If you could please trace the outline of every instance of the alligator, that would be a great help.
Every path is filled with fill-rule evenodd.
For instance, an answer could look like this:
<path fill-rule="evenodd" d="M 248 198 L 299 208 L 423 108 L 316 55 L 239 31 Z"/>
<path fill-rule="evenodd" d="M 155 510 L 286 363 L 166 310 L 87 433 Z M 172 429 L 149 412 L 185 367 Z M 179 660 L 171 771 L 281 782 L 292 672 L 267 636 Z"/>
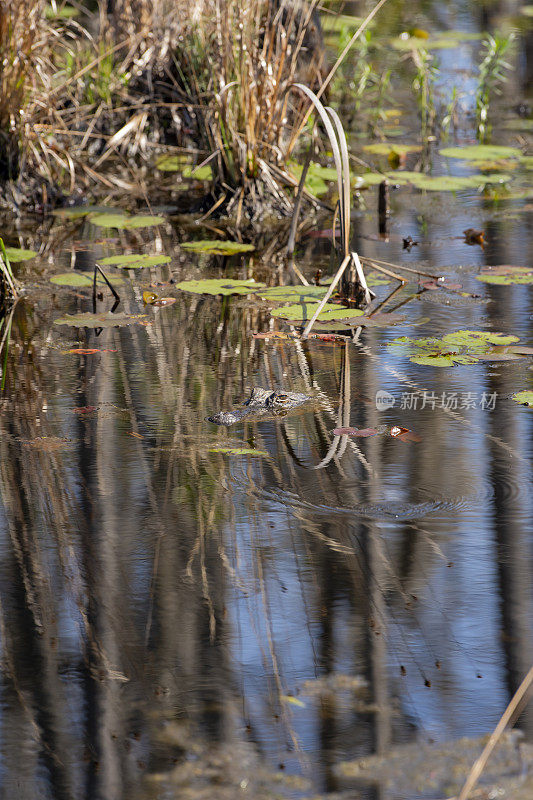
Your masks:
<path fill-rule="evenodd" d="M 241 406 L 230 411 L 221 411 L 205 420 L 219 425 L 230 426 L 249 417 L 255 418 L 265 416 L 269 417 L 284 415 L 290 410 L 301 405 L 311 398 L 307 395 L 300 393 L 281 390 L 264 389 L 256 387 L 252 391 L 250 397 Z"/>

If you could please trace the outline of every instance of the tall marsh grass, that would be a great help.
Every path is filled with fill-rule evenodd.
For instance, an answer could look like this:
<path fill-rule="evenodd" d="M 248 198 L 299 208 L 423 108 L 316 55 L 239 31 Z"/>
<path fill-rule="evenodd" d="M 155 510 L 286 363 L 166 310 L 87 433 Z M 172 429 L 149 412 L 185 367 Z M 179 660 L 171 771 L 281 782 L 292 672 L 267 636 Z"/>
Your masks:
<path fill-rule="evenodd" d="M 283 161 L 291 141 L 291 131 L 296 130 L 309 104 L 288 89 L 297 81 L 316 89 L 321 85 L 324 55 L 316 7 L 318 0 L 312 0 L 307 4 L 300 2 L 253 0 L 246 4 L 240 0 L 182 0 L 182 24 L 167 74 L 172 80 L 172 88 L 190 119 L 201 146 L 215 156 L 212 163 L 219 181 L 231 190 L 257 186 L 256 178 L 263 176 L 265 185 L 273 182 L 269 166 Z"/>
<path fill-rule="evenodd" d="M 0 0 L 0 181 L 16 178 L 20 168 L 21 142 L 22 132 L 27 119 L 27 111 L 32 101 L 35 88 L 40 79 L 43 64 L 40 57 L 45 37 L 46 25 L 43 14 L 44 4 L 43 0 Z"/>

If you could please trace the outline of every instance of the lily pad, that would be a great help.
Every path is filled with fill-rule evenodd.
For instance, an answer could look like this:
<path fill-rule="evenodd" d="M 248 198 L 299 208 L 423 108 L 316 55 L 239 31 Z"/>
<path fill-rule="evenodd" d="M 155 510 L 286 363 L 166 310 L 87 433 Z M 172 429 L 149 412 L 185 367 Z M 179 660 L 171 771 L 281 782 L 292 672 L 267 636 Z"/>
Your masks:
<path fill-rule="evenodd" d="M 93 272 L 67 272 L 51 276 L 49 281 L 56 285 L 68 287 L 81 288 L 93 286 Z M 116 276 L 111 281 L 113 285 L 119 285 L 124 283 L 124 278 Z M 97 285 L 106 285 L 106 283 L 101 275 L 97 273 Z"/>
<path fill-rule="evenodd" d="M 213 453 L 220 453 L 234 455 L 266 456 L 269 456 L 268 452 L 255 449 L 251 448 L 241 447 L 243 448 L 235 447 L 213 447 L 208 450 L 208 452 Z"/>
<path fill-rule="evenodd" d="M 315 196 L 320 196 L 326 193 L 329 189 L 328 183 L 337 181 L 337 173 L 335 168 L 322 166 L 314 162 L 310 162 L 305 182 L 305 188 Z M 295 176 L 299 179 L 301 175 L 303 167 L 299 164 L 295 162 L 290 162 L 290 167 Z"/>
<path fill-rule="evenodd" d="M 222 240 L 201 240 L 181 243 L 182 249 L 203 253 L 223 255 L 231 255 L 243 252 L 250 252 L 256 249 L 254 245 L 232 241 Z"/>
<path fill-rule="evenodd" d="M 89 206 L 75 206 L 56 209 L 52 211 L 53 215 L 61 218 L 74 220 L 92 214 L 100 214 L 115 213 L 114 209 L 104 206 L 95 205 L 93 206 L 87 205 Z"/>
<path fill-rule="evenodd" d="M 283 286 L 270 288 L 260 293 L 261 298 L 268 301 L 289 303 L 308 302 L 315 302 L 323 297 L 327 291 L 327 286 L 300 286 Z"/>
<path fill-rule="evenodd" d="M 119 313 L 113 314 L 109 312 L 95 313 L 83 312 L 76 314 L 68 315 L 54 320 L 54 324 L 61 325 L 66 325 L 78 327 L 99 328 L 103 328 L 119 326 L 124 326 L 139 323 L 143 323 L 146 319 L 146 315 L 130 315 L 123 313 Z"/>
<path fill-rule="evenodd" d="M 487 268 L 476 277 L 476 279 L 482 282 L 495 285 L 532 284 L 533 284 L 533 268 L 521 267 L 505 265 Z"/>
<path fill-rule="evenodd" d="M 208 164 L 200 167 L 194 167 L 189 165 L 184 168 L 182 173 L 182 177 L 190 179 L 199 180 L 210 180 L 213 178 L 212 167 Z"/>
<path fill-rule="evenodd" d="M 364 145 L 363 150 L 371 154 L 387 156 L 392 152 L 396 152 L 398 155 L 407 154 L 415 152 L 420 152 L 422 149 L 422 145 L 381 142 Z"/>
<path fill-rule="evenodd" d="M 127 255 L 118 255 L 99 259 L 97 263 L 101 266 L 113 266 L 125 269 L 136 269 L 155 266 L 167 263 L 171 261 L 171 257 L 164 255 L 136 254 L 131 254 Z"/>
<path fill-rule="evenodd" d="M 20 262 L 32 259 L 39 254 L 35 251 L 31 250 L 12 247 L 6 247 L 5 249 L 9 261 L 15 263 Z"/>
<path fill-rule="evenodd" d="M 477 40 L 481 38 L 479 34 L 475 33 L 456 31 L 448 31 L 438 36 L 421 37 L 414 34 L 410 35 L 407 32 L 398 37 L 392 38 L 391 43 L 396 50 L 405 51 L 416 49 L 434 50 L 435 49 L 448 49 L 455 48 L 464 43 Z"/>
<path fill-rule="evenodd" d="M 528 407 L 533 407 L 533 391 L 529 390 L 523 390 L 512 395 L 512 399 L 516 402 L 520 404 L 530 406 Z"/>
<path fill-rule="evenodd" d="M 186 164 L 186 157 L 179 155 L 163 154 L 156 159 L 155 166 L 159 171 L 173 172 L 177 172 L 182 170 Z"/>
<path fill-rule="evenodd" d="M 255 292 L 265 288 L 265 284 L 257 282 L 252 279 L 246 280 L 216 279 L 205 279 L 203 280 L 190 280 L 181 282 L 176 285 L 178 289 L 198 294 L 221 295 L 243 295 Z"/>
<path fill-rule="evenodd" d="M 386 312 L 378 313 L 368 316 L 361 316 L 353 317 L 348 321 L 342 320 L 323 322 L 317 321 L 313 329 L 325 331 L 337 331 L 342 330 L 347 327 L 369 327 L 373 328 L 386 327 L 402 323 L 406 320 L 406 316 L 393 312 L 388 313 Z M 353 310 L 347 310 L 351 316 Z"/>
<path fill-rule="evenodd" d="M 156 226 L 165 222 L 165 218 L 161 216 L 147 215 L 140 215 L 128 216 L 125 214 L 117 213 L 109 214 L 96 214 L 90 218 L 90 222 L 95 225 L 101 227 L 123 229 L 135 229 Z"/>
<path fill-rule="evenodd" d="M 467 176 L 452 176 L 448 175 L 438 176 L 431 176 L 417 172 L 402 171 L 400 172 L 392 172 L 387 173 L 387 177 L 392 181 L 396 183 L 410 183 L 417 188 L 432 191 L 460 191 L 470 189 L 477 189 L 481 186 L 488 184 L 505 183 L 510 180 L 510 176 L 506 174 L 493 174 L 489 176 L 481 174 L 475 174 Z"/>
<path fill-rule="evenodd" d="M 316 303 L 309 303 L 295 304 L 275 309 L 270 312 L 272 316 L 302 323 L 311 319 L 320 304 Z M 343 320 L 348 325 L 350 320 L 363 315 L 363 311 L 356 309 L 350 309 L 338 305 L 330 304 L 326 304 L 318 317 L 318 321 Z"/>
<path fill-rule="evenodd" d="M 450 147 L 444 148 L 439 151 L 440 155 L 451 158 L 456 158 L 466 160 L 490 160 L 512 158 L 520 158 L 522 154 L 520 150 L 516 148 L 506 146 L 490 145 L 473 145 L 462 147 Z"/>
<path fill-rule="evenodd" d="M 440 339 L 429 337 L 418 339 L 412 339 L 408 337 L 400 337 L 390 342 L 388 346 L 399 346 L 404 348 L 410 357 L 410 361 L 416 364 L 443 367 L 472 364 L 489 360 L 499 361 L 504 360 L 512 360 L 528 355 L 530 349 L 513 345 L 519 341 L 519 337 L 496 332 L 461 330 L 444 336 Z"/>

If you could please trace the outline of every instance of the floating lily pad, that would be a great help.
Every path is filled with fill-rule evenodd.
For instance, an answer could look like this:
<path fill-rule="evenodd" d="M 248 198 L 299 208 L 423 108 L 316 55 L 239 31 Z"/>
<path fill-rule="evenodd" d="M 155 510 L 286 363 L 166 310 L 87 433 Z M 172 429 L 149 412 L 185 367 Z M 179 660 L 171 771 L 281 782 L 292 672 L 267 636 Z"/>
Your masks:
<path fill-rule="evenodd" d="M 160 171 L 175 172 L 181 171 L 186 164 L 186 158 L 181 155 L 164 154 L 158 157 L 155 163 L 155 167 Z"/>
<path fill-rule="evenodd" d="M 479 187 L 489 183 L 493 184 L 505 183 L 510 180 L 510 176 L 506 174 L 493 174 L 489 176 L 481 174 L 475 174 L 467 176 L 452 176 L 448 175 L 438 176 L 430 176 L 419 172 L 401 171 L 387 173 L 387 177 L 393 182 L 398 183 L 410 183 L 417 188 L 432 191 L 460 191 L 470 189 L 478 189 Z"/>
<path fill-rule="evenodd" d="M 532 349 L 514 345 L 519 341 L 519 337 L 496 332 L 461 330 L 444 336 L 440 339 L 430 337 L 418 339 L 412 339 L 408 337 L 400 337 L 390 342 L 388 346 L 399 346 L 404 348 L 410 357 L 410 361 L 417 364 L 444 367 L 472 364 L 488 360 L 500 361 L 505 360 L 512 360 L 528 355 Z"/>
<path fill-rule="evenodd" d="M 406 32 L 399 37 L 395 37 L 391 41 L 392 46 L 396 49 L 402 51 L 406 51 L 414 49 L 424 49 L 428 50 L 441 49 L 449 49 L 457 47 L 470 41 L 474 41 L 481 38 L 480 34 L 472 32 L 454 31 L 447 31 L 438 36 L 430 37 L 423 37 L 415 35 L 410 35 Z"/>
<path fill-rule="evenodd" d="M 302 323 L 311 319 L 320 304 L 315 302 L 290 305 L 275 309 L 270 312 L 272 316 Z M 356 309 L 350 309 L 338 305 L 330 304 L 326 304 L 317 319 L 323 321 L 338 320 L 342 319 L 348 326 L 352 319 L 363 315 L 363 311 Z"/>
<path fill-rule="evenodd" d="M 146 315 L 130 315 L 123 313 L 119 313 L 113 314 L 109 312 L 95 313 L 85 312 L 81 313 L 69 315 L 54 320 L 54 324 L 93 328 L 123 326 L 139 323 L 143 323 L 146 319 Z"/>
<path fill-rule="evenodd" d="M 533 156 L 525 156 L 520 159 L 520 163 L 523 168 L 527 170 L 533 170 Z"/>
<path fill-rule="evenodd" d="M 213 176 L 211 165 L 207 164 L 200 167 L 195 167 L 188 165 L 183 170 L 182 176 L 186 178 L 198 180 L 211 180 Z"/>
<path fill-rule="evenodd" d="M 526 284 L 533 284 L 533 268 L 521 267 L 506 265 L 499 266 L 485 268 L 485 270 L 475 277 L 482 282 L 490 284 L 499 285 Z"/>
<path fill-rule="evenodd" d="M 246 280 L 216 279 L 206 279 L 204 280 L 190 280 L 181 282 L 176 285 L 178 289 L 198 294 L 223 295 L 244 295 L 266 288 L 264 283 L 257 282 L 252 279 Z"/>
<path fill-rule="evenodd" d="M 520 404 L 530 406 L 528 407 L 533 407 L 533 391 L 529 390 L 523 390 L 512 395 L 512 399 L 516 402 Z"/>
<path fill-rule="evenodd" d="M 95 205 L 93 206 L 87 205 L 89 206 L 75 206 L 64 208 L 54 209 L 51 213 L 55 216 L 66 219 L 77 219 L 92 214 L 100 214 L 115 213 L 114 209 L 104 206 Z"/>
<path fill-rule="evenodd" d="M 68 272 L 50 276 L 50 282 L 60 286 L 79 288 L 93 287 L 93 272 Z M 124 283 L 124 278 L 115 275 L 111 281 L 113 285 L 119 285 Z M 97 273 L 97 285 L 106 285 L 106 283 L 101 275 Z"/>
<path fill-rule="evenodd" d="M 364 184 L 368 186 L 372 186 L 379 185 L 383 180 L 388 179 L 389 176 L 385 174 L 374 172 L 367 172 L 355 178 L 355 182 L 362 180 Z M 354 181 L 352 178 L 352 185 Z"/>
<path fill-rule="evenodd" d="M 328 183 L 337 181 L 337 173 L 335 168 L 331 167 L 324 167 L 314 162 L 310 162 L 305 182 L 305 188 L 315 196 L 320 196 L 326 193 L 329 189 Z M 299 164 L 295 162 L 290 162 L 290 167 L 295 176 L 299 179 L 301 175 L 303 167 Z"/>
<path fill-rule="evenodd" d="M 99 259 L 97 263 L 101 266 L 113 266 L 125 269 L 136 269 L 155 266 L 167 263 L 171 261 L 171 257 L 164 255 L 134 254 L 128 255 L 118 255 Z"/>
<path fill-rule="evenodd" d="M 393 312 L 376 313 L 371 316 L 359 316 L 353 317 L 353 311 L 347 309 L 348 314 L 345 315 L 348 319 L 324 322 L 317 321 L 313 329 L 319 331 L 337 331 L 345 329 L 347 327 L 369 327 L 374 328 L 383 327 L 387 327 L 402 323 L 406 320 L 406 316 Z M 351 320 L 347 315 L 352 315 Z"/>
<path fill-rule="evenodd" d="M 268 452 L 255 449 L 251 448 L 241 447 L 243 448 L 235 447 L 213 447 L 208 450 L 208 452 L 213 453 L 220 453 L 234 455 L 266 456 L 269 456 Z"/>
<path fill-rule="evenodd" d="M 422 145 L 381 142 L 364 145 L 363 150 L 369 153 L 377 155 L 389 156 L 391 152 L 395 152 L 399 155 L 416 152 L 420 152 L 422 149 Z"/>
<path fill-rule="evenodd" d="M 12 247 L 6 247 L 5 250 L 9 261 L 15 263 L 20 262 L 32 259 L 39 254 L 35 251 L 31 250 Z"/>
<path fill-rule="evenodd" d="M 270 288 L 260 293 L 261 298 L 269 301 L 289 303 L 308 302 L 315 302 L 323 297 L 327 291 L 327 286 L 300 286 L 283 286 Z"/>
<path fill-rule="evenodd" d="M 156 226 L 165 222 L 165 218 L 161 216 L 145 215 L 139 215 L 129 216 L 119 213 L 114 214 L 96 214 L 90 218 L 90 222 L 96 226 L 121 229 L 135 229 Z"/>
<path fill-rule="evenodd" d="M 223 255 L 231 255 L 243 252 L 250 252 L 255 249 L 254 245 L 232 241 L 220 240 L 201 240 L 182 243 L 181 246 L 184 249 L 196 252 Z"/>
<path fill-rule="evenodd" d="M 506 146 L 488 145 L 472 145 L 463 147 L 450 147 L 444 148 L 439 151 L 440 155 L 447 157 L 468 160 L 490 160 L 512 158 L 520 158 L 522 154 L 520 150 L 516 148 Z"/>
<path fill-rule="evenodd" d="M 387 285 L 394 281 L 395 279 L 391 277 L 388 277 L 382 273 L 374 272 L 370 272 L 365 276 L 368 287 L 374 287 L 382 285 Z"/>

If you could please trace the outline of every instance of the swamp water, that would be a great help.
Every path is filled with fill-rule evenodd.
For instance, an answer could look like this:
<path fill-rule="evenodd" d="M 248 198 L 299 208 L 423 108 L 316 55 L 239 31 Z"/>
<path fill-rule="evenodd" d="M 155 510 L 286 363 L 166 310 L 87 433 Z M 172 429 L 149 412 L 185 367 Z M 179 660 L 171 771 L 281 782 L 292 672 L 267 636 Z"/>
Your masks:
<path fill-rule="evenodd" d="M 460 330 L 510 333 L 532 346 L 531 287 L 484 283 L 476 278 L 489 265 L 530 266 L 533 228 L 526 164 L 517 158 L 510 189 L 499 198 L 471 187 L 454 193 L 420 190 L 406 183 L 392 190 L 389 237 L 376 236 L 377 189 L 369 188 L 354 213 L 354 247 L 362 255 L 444 276 L 451 288 L 421 289 L 416 277 L 387 304 L 405 318 L 393 326 L 364 327 L 354 342 L 253 338 L 270 330 L 291 333 L 259 294 L 212 296 L 178 290 L 178 282 L 198 278 L 251 279 L 275 285 L 294 281 L 294 274 L 278 257 L 195 255 L 180 246 L 193 238 L 212 239 L 214 232 L 168 214 L 159 226 L 117 232 L 85 219 L 10 220 L 6 242 L 36 247 L 41 255 L 18 269 L 27 290 L 12 314 L 0 419 L 0 621 L 2 677 L 0 700 L 0 782 L 5 798 L 235 798 L 239 797 L 434 798 L 456 794 L 482 745 L 477 739 L 492 729 L 533 661 L 531 569 L 533 411 L 511 399 L 514 393 L 532 389 L 531 356 L 503 362 L 495 358 L 444 368 L 411 362 L 412 352 L 387 344 L 398 337 L 439 337 Z M 116 312 L 143 316 L 126 325 L 99 329 L 55 324 L 64 315 L 92 311 L 91 288 L 53 286 L 50 275 L 93 269 L 95 261 L 128 252 L 170 255 L 170 263 L 129 271 L 103 267 L 122 298 Z M 225 429 L 204 419 L 243 402 L 254 386 L 307 393 L 311 401 L 285 415 L 245 420 Z M 532 797 L 529 749 L 519 759 L 513 735 L 488 772 L 507 798 Z M 305 239 L 296 264 L 311 282 L 318 267 L 330 274 L 327 240 Z M 470 175 L 469 162 L 435 155 L 433 174 Z M 494 140 L 512 146 L 532 144 L 528 134 L 507 131 Z M 177 300 L 166 307 L 143 306 L 144 290 Z M 518 724 L 527 742 L 533 741 L 533 715 L 528 708 Z M 114 298 L 103 284 L 99 289 L 98 312 L 110 311 Z M 367 437 L 334 435 L 335 428 L 382 430 Z M 467 228 L 484 230 L 485 247 L 464 241 Z M 469 63 L 461 47 L 445 58 L 451 75 L 454 54 Z M 397 284 L 373 286 L 380 300 Z M 408 235 L 420 243 L 408 251 L 401 244 Z M 476 22 L 464 12 L 464 29 Z"/>

